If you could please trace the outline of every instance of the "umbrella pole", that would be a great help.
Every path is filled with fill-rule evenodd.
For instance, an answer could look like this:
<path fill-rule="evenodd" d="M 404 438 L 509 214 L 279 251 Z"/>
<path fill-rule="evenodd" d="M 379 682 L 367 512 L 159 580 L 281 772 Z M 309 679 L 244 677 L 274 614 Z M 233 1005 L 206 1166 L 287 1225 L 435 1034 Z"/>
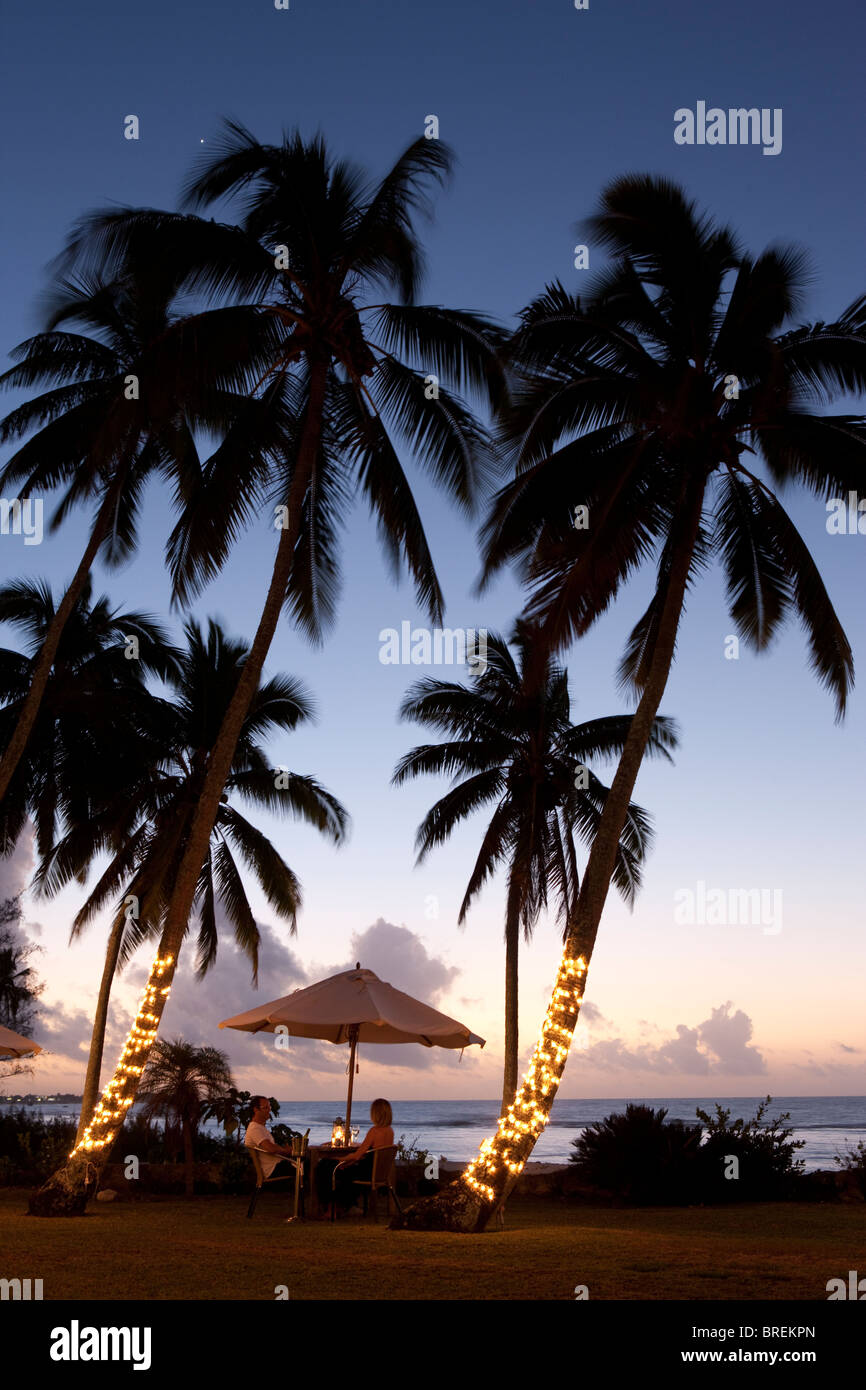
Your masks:
<path fill-rule="evenodd" d="M 348 1088 L 345 1127 L 345 1142 L 348 1146 L 350 1140 L 350 1126 L 356 1051 L 359 1029 L 359 1025 L 350 1025 L 349 1033 L 351 1041 Z"/>

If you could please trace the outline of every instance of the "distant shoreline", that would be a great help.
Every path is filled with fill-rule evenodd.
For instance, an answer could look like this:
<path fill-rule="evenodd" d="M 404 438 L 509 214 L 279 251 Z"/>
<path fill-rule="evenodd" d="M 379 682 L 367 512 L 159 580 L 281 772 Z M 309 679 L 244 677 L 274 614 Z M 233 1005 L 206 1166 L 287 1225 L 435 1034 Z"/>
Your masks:
<path fill-rule="evenodd" d="M 675 1097 L 661 1095 L 644 1097 L 626 1096 L 588 1096 L 570 1097 L 562 1095 L 561 1100 L 592 1104 L 613 1103 L 641 1103 L 648 1104 L 695 1099 L 691 1095 Z M 79 1104 L 84 1100 L 81 1094 L 62 1093 L 38 1096 L 32 1093 L 21 1096 L 0 1095 L 0 1104 L 41 1104 L 50 1103 Z M 402 1100 L 409 1104 L 444 1104 L 453 1103 L 487 1105 L 499 1105 L 500 1097 L 442 1097 L 429 1102 L 419 1098 L 396 1098 L 397 1105 Z M 866 1100 L 866 1092 L 860 1093 L 836 1093 L 817 1096 L 813 1093 L 793 1093 L 773 1097 L 773 1105 L 789 1100 Z M 338 1108 L 345 1107 L 345 1095 L 335 1098 L 305 1098 L 277 1099 L 280 1106 L 320 1104 Z M 741 1095 L 727 1094 L 721 1100 L 742 1100 L 759 1101 L 765 1098 L 764 1094 L 750 1093 Z M 356 1096 L 354 1103 L 360 1105 L 367 1104 L 365 1098 Z"/>

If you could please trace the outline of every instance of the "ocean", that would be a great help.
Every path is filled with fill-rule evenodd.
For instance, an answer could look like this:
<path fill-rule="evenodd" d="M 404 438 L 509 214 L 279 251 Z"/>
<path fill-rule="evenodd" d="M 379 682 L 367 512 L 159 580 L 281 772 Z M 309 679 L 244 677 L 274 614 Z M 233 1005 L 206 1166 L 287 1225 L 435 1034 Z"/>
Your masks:
<path fill-rule="evenodd" d="M 499 1109 L 497 1100 L 467 1100 L 423 1101 L 395 1100 L 393 1104 L 395 1136 L 454 1162 L 470 1161 L 482 1140 L 495 1132 Z M 866 1138 L 866 1097 L 801 1097 L 775 1097 L 769 1111 L 772 1119 L 782 1112 L 790 1112 L 794 1137 L 805 1142 L 799 1154 L 807 1170 L 834 1168 L 834 1155 Z M 534 1148 L 532 1160 L 562 1163 L 568 1160 L 572 1141 L 586 1125 L 609 1114 L 624 1111 L 629 1099 L 559 1100 L 554 1105 L 551 1121 Z M 345 1100 L 280 1102 L 278 1121 L 302 1131 L 309 1127 L 311 1143 L 329 1138 L 334 1118 L 345 1115 Z M 760 1098 L 642 1098 L 633 1103 L 666 1108 L 669 1117 L 695 1122 L 697 1107 L 713 1113 L 716 1100 L 736 1118 L 752 1118 Z M 28 1107 L 47 1115 L 77 1116 L 77 1105 L 46 1102 Z M 355 1099 L 352 1118 L 363 1134 L 368 1126 L 369 1099 Z"/>

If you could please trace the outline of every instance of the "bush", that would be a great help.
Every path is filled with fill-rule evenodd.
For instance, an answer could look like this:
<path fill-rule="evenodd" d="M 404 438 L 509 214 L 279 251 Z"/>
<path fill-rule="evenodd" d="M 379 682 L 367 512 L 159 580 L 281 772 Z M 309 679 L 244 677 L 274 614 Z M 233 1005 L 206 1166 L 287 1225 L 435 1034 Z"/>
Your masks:
<path fill-rule="evenodd" d="M 166 1136 L 162 1127 L 155 1124 L 139 1112 L 127 1115 L 110 1152 L 109 1161 L 122 1162 L 128 1154 L 134 1154 L 141 1162 L 151 1164 L 161 1163 L 175 1158 L 175 1152 L 166 1141 Z"/>
<path fill-rule="evenodd" d="M 235 1147 L 224 1154 L 219 1170 L 220 1178 L 220 1190 L 229 1193 L 241 1193 L 249 1191 L 253 1185 L 253 1166 L 245 1152 L 240 1151 Z"/>
<path fill-rule="evenodd" d="M 802 1174 L 804 1163 L 796 1157 L 796 1152 L 805 1142 L 791 1139 L 793 1130 L 785 1125 L 791 1115 L 785 1112 L 771 1122 L 765 1118 L 773 1098 L 768 1096 L 759 1104 L 754 1119 L 730 1121 L 731 1112 L 716 1104 L 714 1116 L 700 1109 L 696 1112 L 707 1131 L 700 1153 L 700 1174 L 701 1200 L 709 1202 L 779 1200 L 792 1195 L 794 1180 Z"/>
<path fill-rule="evenodd" d="M 589 1125 L 573 1143 L 574 1152 L 570 1158 L 582 1180 L 637 1205 L 652 1203 L 681 1203 L 694 1200 L 697 1155 L 701 1134 L 701 1126 L 687 1126 L 678 1120 L 666 1121 L 667 1110 L 629 1103 L 624 1113 L 615 1113 Z"/>
<path fill-rule="evenodd" d="M 74 1144 L 77 1126 L 75 1121 L 60 1117 L 44 1118 L 21 1107 L 16 1111 L 4 1111 L 0 1116 L 0 1185 L 35 1185 L 42 1182 L 65 1161 Z"/>
<path fill-rule="evenodd" d="M 752 1119 L 731 1121 L 731 1112 L 717 1104 L 713 1115 L 698 1108 L 696 1113 L 701 1125 L 688 1126 L 677 1120 L 666 1121 L 667 1110 L 628 1104 L 624 1113 L 615 1113 L 589 1126 L 573 1143 L 571 1161 L 583 1181 L 634 1204 L 683 1204 L 778 1200 L 796 1195 L 795 1186 L 804 1166 L 795 1153 L 805 1142 L 793 1140 L 787 1112 L 771 1122 L 765 1117 L 772 1100 L 767 1096 Z"/>
<path fill-rule="evenodd" d="M 834 1156 L 834 1162 L 843 1172 L 853 1175 L 857 1186 L 866 1198 L 866 1142 L 859 1140 L 856 1146 L 852 1146 Z"/>

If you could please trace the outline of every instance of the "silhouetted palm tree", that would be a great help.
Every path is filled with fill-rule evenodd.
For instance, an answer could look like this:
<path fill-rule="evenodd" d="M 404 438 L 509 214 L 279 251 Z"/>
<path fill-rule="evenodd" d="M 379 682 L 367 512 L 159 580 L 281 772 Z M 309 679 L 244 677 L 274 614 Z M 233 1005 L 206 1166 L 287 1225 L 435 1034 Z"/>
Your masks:
<path fill-rule="evenodd" d="M 29 959 L 37 948 L 19 933 L 22 912 L 18 898 L 10 898 L 0 901 L 0 1024 L 17 1032 L 28 1036 L 36 1021 L 37 999 L 43 988 Z"/>
<path fill-rule="evenodd" d="M 158 709 L 144 682 L 147 674 L 166 680 L 175 674 L 177 655 L 160 623 L 145 613 L 111 608 L 105 595 L 91 602 L 92 583 L 86 575 L 79 595 L 60 633 L 32 735 L 10 782 L 0 812 L 0 854 L 12 853 L 29 816 L 34 824 L 37 851 L 45 857 L 66 831 L 102 815 L 107 843 L 122 844 L 130 827 L 125 798 L 132 781 L 136 750 L 143 750 Z M 0 745 L 16 727 L 57 610 L 47 582 L 21 579 L 0 588 L 0 619 L 23 632 L 26 650 L 0 649 Z M 103 814 L 110 803 L 113 815 Z"/>
<path fill-rule="evenodd" d="M 206 637 L 192 620 L 185 626 L 186 646 L 168 680 L 174 698 L 158 701 L 148 751 L 150 775 L 129 776 L 130 829 L 73 921 L 71 938 L 75 940 L 108 904 L 116 905 L 96 1011 L 79 1128 L 80 1139 L 90 1120 L 97 1100 L 110 992 L 114 976 L 146 938 L 160 939 L 174 881 L 206 772 L 206 758 L 236 685 L 237 671 L 246 654 L 245 643 L 229 639 L 215 621 L 209 622 Z M 247 713 L 199 877 L 194 907 L 198 917 L 197 970 L 202 977 L 216 961 L 218 942 L 216 914 L 219 905 L 233 929 L 236 942 L 251 962 L 253 983 L 257 980 L 260 933 L 246 894 L 237 854 L 256 878 L 272 907 L 295 934 L 302 893 L 297 877 L 270 840 L 231 804 L 231 799 L 307 821 L 339 845 L 344 839 L 348 818 L 339 801 L 312 777 L 272 768 L 260 741 L 276 732 L 290 732 L 312 716 L 312 706 L 299 681 L 277 675 L 260 686 Z M 63 889 L 72 878 L 81 879 L 100 852 L 115 849 L 113 805 L 105 813 L 73 826 L 41 863 L 35 885 L 50 896 Z M 135 745 L 135 729 L 130 729 L 129 759 L 133 769 L 141 755 Z"/>
<path fill-rule="evenodd" d="M 377 521 L 380 537 L 394 568 L 406 563 L 421 601 L 435 620 L 442 615 L 441 593 L 421 521 L 393 440 L 400 439 L 455 501 L 470 509 L 488 461 L 486 434 L 448 385 L 498 401 L 503 381 L 491 350 L 499 335 L 479 315 L 414 304 L 423 261 L 413 222 L 426 205 L 425 185 L 442 180 L 451 162 L 445 145 L 421 138 L 410 145 L 383 180 L 371 186 L 353 165 L 332 159 L 323 141 L 287 135 L 278 146 L 261 146 L 242 126 L 228 124 L 221 152 L 209 157 L 187 186 L 190 203 L 205 206 L 225 196 L 243 198 L 242 226 L 233 228 L 195 216 L 145 211 L 93 215 L 68 249 L 76 265 L 108 265 L 134 248 L 185 266 L 197 256 L 197 268 L 184 282 L 188 292 L 209 292 L 246 301 L 251 340 L 269 357 L 246 412 L 207 464 L 201 491 L 173 539 L 172 560 L 178 596 L 186 597 L 216 570 L 248 515 L 265 502 L 283 509 L 275 564 L 259 625 L 208 761 L 205 782 L 176 879 L 161 949 L 173 972 L 234 750 L 284 605 L 314 634 L 319 634 L 334 608 L 338 531 L 352 494 L 361 492 Z M 195 317 L 188 338 L 233 340 L 207 311 Z M 402 304 L 379 302 L 391 290 Z M 135 1080 L 127 1076 L 125 1098 L 134 1093 Z"/>
<path fill-rule="evenodd" d="M 475 1203 L 481 1227 L 509 1190 L 549 1115 L 566 1059 L 629 802 L 667 680 L 687 590 L 713 555 L 724 565 L 733 623 L 746 644 L 763 651 L 786 618 L 796 613 L 807 630 L 811 666 L 833 695 L 841 718 L 854 677 L 850 646 L 808 549 L 770 486 L 745 456 L 760 455 L 772 483 L 801 483 L 820 498 L 866 491 L 866 422 L 860 417 L 819 413 L 842 393 L 866 389 L 866 296 L 855 301 L 835 323 L 787 327 L 801 300 L 803 257 L 792 249 L 772 248 L 753 259 L 667 180 L 624 176 L 606 188 L 587 238 L 613 252 L 613 263 L 583 301 L 554 284 L 524 312 L 509 355 L 523 377 L 505 427 L 516 454 L 516 477 L 499 495 L 486 529 L 486 576 L 516 558 L 532 588 L 529 610 L 553 650 L 585 632 L 610 605 L 624 580 L 652 557 L 658 567 L 653 596 L 630 638 L 620 675 L 640 697 L 590 854 L 550 1008 L 514 1112 L 525 1129 L 507 1123 L 468 1172 L 470 1201 L 459 1220 L 471 1220 Z M 588 527 L 573 525 L 578 506 L 588 507 Z"/>
<path fill-rule="evenodd" d="M 192 400 L 179 402 L 189 348 L 172 307 L 184 267 L 164 260 L 125 256 L 108 279 L 101 270 L 55 278 L 44 304 L 47 329 L 12 350 L 18 364 L 0 377 L 0 386 L 15 389 L 47 388 L 11 412 L 0 424 L 0 443 L 31 435 L 0 470 L 0 491 L 20 483 L 25 494 L 65 490 L 50 527 L 56 528 L 76 505 L 96 504 L 88 542 L 72 579 L 44 632 L 17 720 L 0 745 L 0 802 L 4 796 L 26 747 L 43 698 L 62 632 L 82 594 L 97 555 L 109 566 L 121 565 L 136 547 L 138 514 L 147 479 L 156 474 L 173 488 L 177 504 L 193 491 L 201 468 L 186 412 Z M 224 421 L 230 395 L 212 384 L 195 394 L 195 421 L 215 426 Z M 212 379 L 219 374 L 211 362 Z"/>
<path fill-rule="evenodd" d="M 198 1125 L 207 1102 L 221 1094 L 234 1083 L 227 1054 L 211 1047 L 197 1047 L 181 1038 L 168 1041 L 157 1039 L 152 1048 L 141 1080 L 141 1096 L 145 1116 L 149 1119 L 159 1116 L 165 1118 L 166 1130 L 175 1125 L 180 1131 L 184 1150 L 185 1194 L 191 1197 L 194 1192 L 194 1143 Z"/>
<path fill-rule="evenodd" d="M 537 649 L 537 630 L 518 622 L 512 640 L 518 651 L 517 662 L 504 639 L 494 633 L 487 636 L 486 669 L 473 675 L 469 686 L 426 679 L 411 687 L 399 714 L 451 736 L 447 742 L 417 747 L 401 759 L 392 780 L 398 784 L 422 774 L 451 775 L 455 783 L 423 819 L 416 840 L 419 864 L 433 847 L 443 844 L 464 819 L 492 804 L 493 812 L 461 905 L 458 922 L 463 924 L 474 897 L 498 869 L 507 865 L 505 1007 L 504 1113 L 515 1097 L 518 1063 L 518 955 L 520 932 L 529 940 L 543 910 L 556 898 L 558 920 L 566 930 L 575 910 L 580 884 L 575 836 L 591 844 L 609 791 L 587 765 L 590 760 L 620 754 L 632 720 L 629 716 L 610 716 L 575 725 L 571 721 L 567 671 Z M 652 840 L 648 816 L 638 805 L 630 805 L 620 841 L 612 879 L 630 905 L 640 884 L 640 867 Z M 673 723 L 659 716 L 646 751 L 668 757 L 677 740 Z"/>

